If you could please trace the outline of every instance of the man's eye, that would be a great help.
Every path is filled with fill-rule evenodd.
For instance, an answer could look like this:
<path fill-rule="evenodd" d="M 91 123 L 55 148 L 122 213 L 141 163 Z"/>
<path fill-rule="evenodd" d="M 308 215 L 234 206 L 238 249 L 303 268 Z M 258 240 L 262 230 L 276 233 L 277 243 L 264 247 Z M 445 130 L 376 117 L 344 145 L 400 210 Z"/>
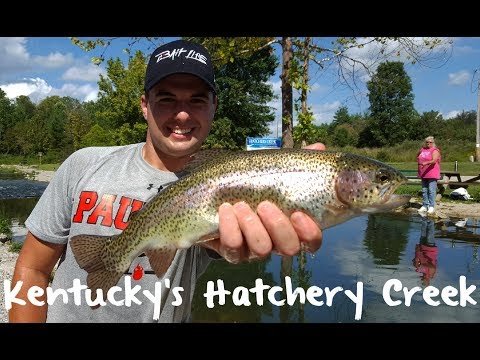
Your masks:
<path fill-rule="evenodd" d="M 206 103 L 206 100 L 202 98 L 195 98 L 190 101 L 193 103 L 198 104 L 202 104 Z"/>
<path fill-rule="evenodd" d="M 159 98 L 157 101 L 159 102 L 166 103 L 174 101 L 174 99 L 172 98 Z"/>

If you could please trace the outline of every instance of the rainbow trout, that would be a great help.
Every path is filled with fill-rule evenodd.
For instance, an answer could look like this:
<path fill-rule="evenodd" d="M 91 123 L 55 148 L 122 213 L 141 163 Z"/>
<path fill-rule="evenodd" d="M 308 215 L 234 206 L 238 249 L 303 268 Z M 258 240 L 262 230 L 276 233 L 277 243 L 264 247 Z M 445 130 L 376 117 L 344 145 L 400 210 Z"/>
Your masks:
<path fill-rule="evenodd" d="M 409 202 L 410 196 L 398 196 L 393 194 L 397 187 L 407 180 L 398 170 L 379 161 L 347 153 L 298 149 L 270 149 L 250 151 L 202 151 L 195 155 L 186 168 L 187 175 L 160 192 L 140 210 L 131 215 L 128 225 L 122 233 L 111 237 L 87 235 L 74 236 L 71 240 L 71 247 L 76 260 L 80 267 L 88 272 L 87 284 L 92 290 L 103 289 L 104 294 L 115 285 L 137 256 L 144 252 L 157 276 L 162 277 L 170 265 L 177 249 L 189 247 L 196 243 L 218 238 L 218 208 L 223 202 L 235 203 L 242 200 L 254 208 L 265 199 L 273 202 L 288 215 L 297 210 L 303 211 L 314 218 L 322 230 L 344 222 L 360 214 L 388 211 Z"/>

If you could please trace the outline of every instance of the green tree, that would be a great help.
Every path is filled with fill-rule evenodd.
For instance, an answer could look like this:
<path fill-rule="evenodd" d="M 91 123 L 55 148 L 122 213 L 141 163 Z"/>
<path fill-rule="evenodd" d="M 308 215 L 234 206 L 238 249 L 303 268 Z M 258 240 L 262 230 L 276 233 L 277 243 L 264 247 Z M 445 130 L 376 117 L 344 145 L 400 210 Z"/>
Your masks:
<path fill-rule="evenodd" d="M 437 137 L 442 133 L 445 123 L 441 114 L 437 111 L 431 111 L 425 112 L 420 115 L 418 123 L 416 127 L 416 131 L 411 133 L 409 139 L 412 140 L 421 140 L 428 136 L 433 136 Z"/>
<path fill-rule="evenodd" d="M 5 147 L 4 141 L 7 130 L 13 126 L 13 115 L 12 117 L 13 109 L 13 105 L 10 99 L 8 99 L 5 92 L 0 88 L 0 145 Z"/>
<path fill-rule="evenodd" d="M 418 115 L 414 107 L 411 79 L 405 71 L 403 62 L 387 62 L 380 64 L 375 75 L 367 83 L 368 95 L 370 103 L 370 111 L 371 121 L 369 125 L 371 133 L 373 137 L 369 145 L 374 146 L 383 146 L 394 143 L 399 143 L 409 138 L 409 134 L 414 130 L 415 120 Z"/>
<path fill-rule="evenodd" d="M 8 136 L 8 144 L 15 144 L 14 148 L 15 152 L 20 154 L 26 156 L 30 154 L 34 154 L 37 149 L 37 142 L 38 132 L 37 134 L 38 127 L 34 126 L 34 121 L 33 119 L 29 121 L 23 121 L 18 123 L 11 129 L 7 132 Z M 44 132 L 41 133 L 46 136 Z"/>
<path fill-rule="evenodd" d="M 343 124 L 336 127 L 335 128 L 331 137 L 332 141 L 335 146 L 343 147 L 348 145 L 352 146 L 356 146 L 358 141 L 358 134 L 355 130 L 352 125 L 348 124 Z"/>
<path fill-rule="evenodd" d="M 127 67 L 125 67 L 123 63 L 118 57 L 107 61 L 107 74 L 104 78 L 101 74 L 99 84 L 99 109 L 96 117 L 101 120 L 100 126 L 106 129 L 118 129 L 125 123 L 131 126 L 138 122 L 144 122 L 140 106 L 140 98 L 143 93 L 145 71 L 146 69 L 146 57 L 138 50 L 133 57 L 129 59 Z"/>
<path fill-rule="evenodd" d="M 438 137 L 445 141 L 463 142 L 474 143 L 476 134 L 476 111 L 464 111 L 452 118 L 444 120 L 444 125 Z"/>
<path fill-rule="evenodd" d="M 134 123 L 133 127 L 126 123 L 125 123 L 118 129 L 113 132 L 113 137 L 116 145 L 125 145 L 145 141 L 147 130 L 147 124 L 144 122 L 140 123 Z"/>
<path fill-rule="evenodd" d="M 82 140 L 84 136 L 88 133 L 93 125 L 92 113 L 87 110 L 88 106 L 88 102 L 84 104 L 80 104 L 76 106 L 70 111 L 68 115 L 68 119 L 67 134 L 70 139 L 72 146 L 72 151 L 78 150 L 81 146 Z"/>
<path fill-rule="evenodd" d="M 292 61 L 292 66 L 291 73 L 294 74 L 293 88 L 300 92 L 299 98 L 295 102 L 294 107 L 297 114 L 297 125 L 295 126 L 293 135 L 295 143 L 301 147 L 305 147 L 315 136 L 315 132 L 313 126 L 314 118 L 311 106 L 308 106 L 308 94 L 310 90 L 309 81 L 310 47 L 313 38 L 308 37 L 301 41 L 297 41 L 296 44 L 300 50 L 294 52 L 294 61 Z"/>
<path fill-rule="evenodd" d="M 34 116 L 36 109 L 36 104 L 31 101 L 29 97 L 24 95 L 20 95 L 15 99 L 13 112 L 14 122 L 15 123 L 22 121 L 30 120 Z"/>
<path fill-rule="evenodd" d="M 348 109 L 346 106 L 341 106 L 335 113 L 333 119 L 331 123 L 332 130 L 333 130 L 338 126 L 344 124 L 352 124 L 352 119 L 349 114 Z"/>
<path fill-rule="evenodd" d="M 116 145 L 115 140 L 114 132 L 110 130 L 106 130 L 102 128 L 99 124 L 94 124 L 91 128 L 87 134 L 83 137 L 80 144 L 80 148 L 95 146 L 111 146 Z"/>
<path fill-rule="evenodd" d="M 21 151 L 18 143 L 17 142 L 17 124 L 30 121 L 33 117 L 36 110 L 36 105 L 27 96 L 21 95 L 8 105 L 5 103 L 9 116 L 7 116 L 8 121 L 3 123 L 4 127 L 3 136 L 0 136 L 0 148 L 2 149 L 2 153 L 7 154 L 19 154 Z M 0 108 L 2 108 L 1 104 Z"/>
<path fill-rule="evenodd" d="M 273 89 L 266 83 L 274 73 L 277 66 L 277 60 L 270 47 L 265 47 L 239 58 L 232 62 L 220 62 L 221 66 L 216 69 L 216 79 L 218 90 L 219 104 L 212 127 L 212 130 L 205 143 L 205 147 L 245 148 L 245 137 L 268 135 L 268 124 L 274 120 L 274 114 L 271 108 L 266 105 L 274 98 Z M 218 50 L 212 50 L 212 54 L 219 53 L 220 41 L 214 43 Z M 225 48 L 232 42 L 230 38 L 223 39 Z M 208 48 L 212 45 L 207 42 L 203 44 Z"/>

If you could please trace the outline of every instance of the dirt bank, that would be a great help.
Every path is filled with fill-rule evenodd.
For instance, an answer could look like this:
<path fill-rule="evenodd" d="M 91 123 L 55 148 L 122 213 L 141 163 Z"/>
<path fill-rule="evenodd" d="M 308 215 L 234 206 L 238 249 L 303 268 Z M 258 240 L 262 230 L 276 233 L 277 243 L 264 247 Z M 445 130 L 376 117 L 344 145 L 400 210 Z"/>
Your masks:
<path fill-rule="evenodd" d="M 480 218 L 480 203 L 475 203 L 458 200 L 450 202 L 440 201 L 436 203 L 436 209 L 435 213 L 433 217 L 442 218 Z M 412 198 L 410 201 L 410 206 L 406 208 L 398 211 L 413 212 L 417 212 L 422 204 L 422 200 L 419 198 Z"/>
<path fill-rule="evenodd" d="M 38 181 L 46 182 L 50 182 L 54 175 L 55 171 L 52 171 L 40 170 L 34 167 L 32 167 L 21 165 L 14 165 L 14 166 L 17 170 L 27 174 L 30 179 Z"/>

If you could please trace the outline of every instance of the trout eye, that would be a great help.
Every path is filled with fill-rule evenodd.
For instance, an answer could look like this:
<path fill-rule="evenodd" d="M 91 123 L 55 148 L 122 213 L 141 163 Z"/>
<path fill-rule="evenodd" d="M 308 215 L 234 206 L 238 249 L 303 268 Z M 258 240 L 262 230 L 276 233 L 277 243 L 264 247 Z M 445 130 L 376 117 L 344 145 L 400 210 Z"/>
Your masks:
<path fill-rule="evenodd" d="M 384 169 L 380 169 L 377 173 L 376 176 L 376 180 L 382 183 L 389 181 L 390 177 L 388 172 Z"/>

